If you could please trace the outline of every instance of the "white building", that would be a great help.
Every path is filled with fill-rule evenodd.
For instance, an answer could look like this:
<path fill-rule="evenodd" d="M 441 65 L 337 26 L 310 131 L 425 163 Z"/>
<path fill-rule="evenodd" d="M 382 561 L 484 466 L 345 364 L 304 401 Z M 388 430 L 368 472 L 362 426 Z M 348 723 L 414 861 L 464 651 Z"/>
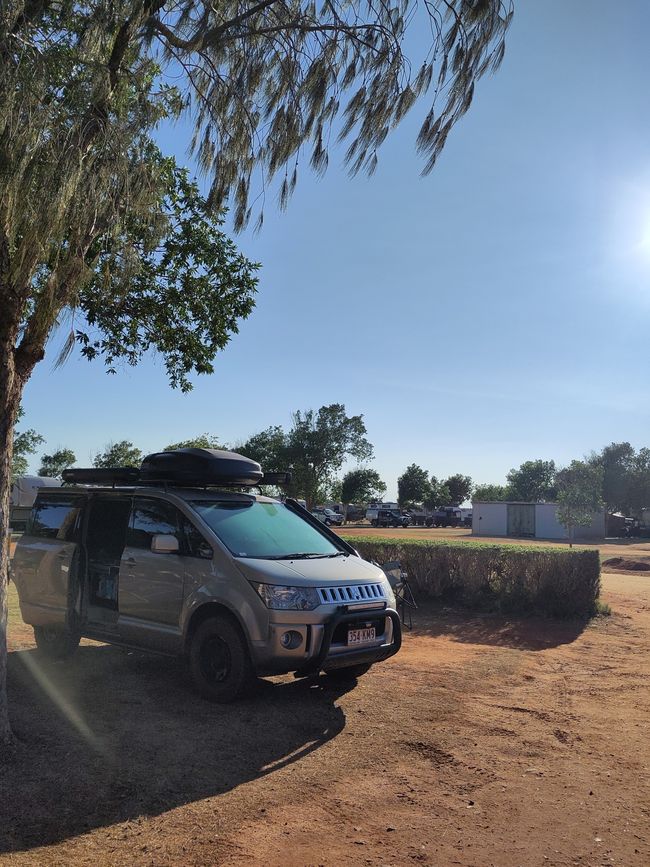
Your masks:
<path fill-rule="evenodd" d="M 568 540 L 569 534 L 566 528 L 558 521 L 556 513 L 557 503 L 494 502 L 473 502 L 472 534 L 478 536 L 494 536 Z M 601 540 L 605 538 L 605 511 L 594 513 L 592 523 L 588 526 L 574 528 L 573 536 L 575 540 Z"/>

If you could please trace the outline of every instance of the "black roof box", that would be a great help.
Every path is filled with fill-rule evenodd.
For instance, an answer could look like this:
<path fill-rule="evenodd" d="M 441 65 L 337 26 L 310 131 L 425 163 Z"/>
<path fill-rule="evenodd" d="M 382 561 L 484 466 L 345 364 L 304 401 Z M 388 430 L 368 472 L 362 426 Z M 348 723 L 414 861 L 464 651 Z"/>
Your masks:
<path fill-rule="evenodd" d="M 232 486 L 253 486 L 259 484 L 263 477 L 260 464 L 248 458 L 231 451 L 199 448 L 184 448 L 171 451 L 155 453 L 146 456 L 142 462 L 140 472 L 140 483 L 162 482 L 190 487 L 219 485 Z"/>

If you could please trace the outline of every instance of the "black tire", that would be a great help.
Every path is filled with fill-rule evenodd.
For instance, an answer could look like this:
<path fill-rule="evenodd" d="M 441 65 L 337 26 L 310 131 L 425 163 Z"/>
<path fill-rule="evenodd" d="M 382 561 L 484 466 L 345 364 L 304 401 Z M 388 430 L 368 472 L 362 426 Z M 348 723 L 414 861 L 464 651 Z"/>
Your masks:
<path fill-rule="evenodd" d="M 69 658 L 74 652 L 80 643 L 80 634 L 61 626 L 50 625 L 52 626 L 34 626 L 34 637 L 39 654 L 53 660 L 61 660 Z"/>
<path fill-rule="evenodd" d="M 246 642 L 239 627 L 226 616 L 217 615 L 206 620 L 198 626 L 191 640 L 189 655 L 190 670 L 195 688 L 205 698 L 213 702 L 225 703 L 233 701 L 241 695 L 253 678 L 252 666 Z"/>
<path fill-rule="evenodd" d="M 370 670 L 372 664 L 360 664 L 343 668 L 339 668 L 326 671 L 326 675 L 334 680 L 339 681 L 356 679 L 364 675 Z"/>
<path fill-rule="evenodd" d="M 372 521 L 371 519 L 371 526 L 376 527 L 380 526 L 379 525 L 379 523 L 377 519 L 373 519 Z"/>

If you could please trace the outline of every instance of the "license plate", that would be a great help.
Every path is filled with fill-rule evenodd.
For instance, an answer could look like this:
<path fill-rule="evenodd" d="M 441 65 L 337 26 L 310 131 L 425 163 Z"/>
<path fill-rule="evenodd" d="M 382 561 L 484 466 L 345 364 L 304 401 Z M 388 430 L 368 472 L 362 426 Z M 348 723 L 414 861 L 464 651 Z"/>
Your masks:
<path fill-rule="evenodd" d="M 376 632 L 374 627 L 370 628 L 354 629 L 348 630 L 348 636 L 347 645 L 357 645 L 375 641 L 376 636 Z"/>

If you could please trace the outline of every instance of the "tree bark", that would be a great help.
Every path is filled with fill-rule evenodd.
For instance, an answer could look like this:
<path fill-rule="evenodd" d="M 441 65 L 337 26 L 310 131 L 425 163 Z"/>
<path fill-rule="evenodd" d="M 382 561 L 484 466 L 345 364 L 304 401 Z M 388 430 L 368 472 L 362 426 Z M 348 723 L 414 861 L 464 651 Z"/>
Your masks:
<path fill-rule="evenodd" d="M 7 628 L 8 614 L 7 591 L 8 586 L 10 545 L 9 518 L 14 429 L 22 391 L 23 380 L 16 374 L 14 355 L 15 341 L 18 333 L 17 316 L 12 323 L 10 304 L 5 297 L 2 303 L 5 322 L 0 324 L 0 752 L 13 742 L 13 738 L 9 718 L 7 695 Z"/>

